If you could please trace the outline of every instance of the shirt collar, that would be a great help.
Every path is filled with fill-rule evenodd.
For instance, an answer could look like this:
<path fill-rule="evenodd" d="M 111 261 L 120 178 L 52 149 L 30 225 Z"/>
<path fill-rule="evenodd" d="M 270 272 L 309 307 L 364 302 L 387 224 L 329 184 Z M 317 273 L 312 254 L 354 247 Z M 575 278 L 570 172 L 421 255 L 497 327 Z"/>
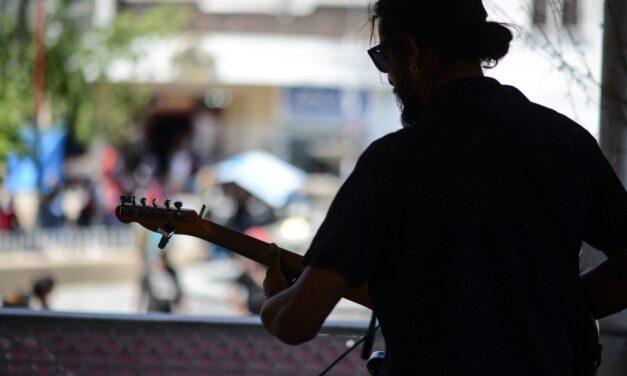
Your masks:
<path fill-rule="evenodd" d="M 416 124 L 421 126 L 431 124 L 434 119 L 440 114 L 448 112 L 452 109 L 461 109 L 466 108 L 476 110 L 480 112 L 488 111 L 498 108 L 497 103 L 503 86 L 495 79 L 488 77 L 468 77 L 450 82 L 440 88 L 429 98 L 417 120 Z"/>

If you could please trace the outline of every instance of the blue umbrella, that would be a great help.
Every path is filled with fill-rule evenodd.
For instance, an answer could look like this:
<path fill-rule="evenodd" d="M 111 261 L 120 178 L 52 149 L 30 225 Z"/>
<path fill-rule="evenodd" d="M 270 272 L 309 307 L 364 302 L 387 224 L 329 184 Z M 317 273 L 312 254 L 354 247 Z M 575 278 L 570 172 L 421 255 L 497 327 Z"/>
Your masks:
<path fill-rule="evenodd" d="M 250 151 L 229 158 L 216 164 L 216 182 L 221 183 L 234 183 L 271 206 L 277 208 L 284 206 L 288 202 L 291 195 L 303 187 L 306 177 L 303 171 L 264 151 Z"/>

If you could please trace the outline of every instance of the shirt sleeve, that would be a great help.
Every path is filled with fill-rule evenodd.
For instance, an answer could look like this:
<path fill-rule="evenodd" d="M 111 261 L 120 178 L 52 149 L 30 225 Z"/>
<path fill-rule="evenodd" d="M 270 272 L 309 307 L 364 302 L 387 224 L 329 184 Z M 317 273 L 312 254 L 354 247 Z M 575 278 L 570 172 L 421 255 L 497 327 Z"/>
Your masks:
<path fill-rule="evenodd" d="M 400 217 L 399 206 L 400 186 L 397 178 L 400 166 L 394 159 L 394 146 L 384 138 L 373 143 L 360 157 L 354 170 L 340 189 L 303 260 L 304 264 L 316 267 L 335 269 L 350 279 L 352 286 L 357 286 L 369 279 L 385 251 L 392 248 L 391 244 L 393 239 L 391 235 L 394 228 L 399 228 L 393 224 Z"/>
<path fill-rule="evenodd" d="M 592 142 L 592 163 L 590 171 L 591 180 L 584 233 L 584 241 L 596 248 L 605 252 L 627 250 L 627 193 L 623 185 L 610 164 L 601 151 L 596 142 Z"/>

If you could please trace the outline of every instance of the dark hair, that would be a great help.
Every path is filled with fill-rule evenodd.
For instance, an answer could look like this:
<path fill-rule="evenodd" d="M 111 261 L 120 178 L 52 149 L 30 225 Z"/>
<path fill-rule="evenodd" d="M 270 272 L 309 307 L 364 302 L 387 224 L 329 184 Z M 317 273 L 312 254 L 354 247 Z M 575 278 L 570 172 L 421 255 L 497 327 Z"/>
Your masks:
<path fill-rule="evenodd" d="M 377 0 L 370 8 L 370 20 L 373 34 L 377 25 L 381 37 L 386 39 L 398 37 L 408 34 L 412 35 L 419 46 L 427 46 L 433 48 L 449 59 L 479 59 L 485 68 L 493 68 L 508 52 L 513 35 L 510 29 L 511 25 L 486 21 L 487 15 L 480 0 L 461 0 L 458 4 L 450 5 L 455 1 L 435 0 Z M 455 8 L 455 12 L 446 11 Z"/>

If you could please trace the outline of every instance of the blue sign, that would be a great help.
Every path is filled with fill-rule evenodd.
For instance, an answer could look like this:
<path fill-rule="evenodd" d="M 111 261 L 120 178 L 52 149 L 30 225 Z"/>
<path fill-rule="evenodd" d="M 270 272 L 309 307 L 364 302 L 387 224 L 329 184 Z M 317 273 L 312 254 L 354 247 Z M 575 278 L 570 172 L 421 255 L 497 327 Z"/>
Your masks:
<path fill-rule="evenodd" d="M 317 88 L 295 87 L 286 90 L 286 108 L 288 116 L 296 118 L 307 118 L 337 120 L 343 120 L 355 116 L 360 117 L 364 114 L 367 103 L 367 97 L 365 91 L 344 91 L 337 88 Z"/>

